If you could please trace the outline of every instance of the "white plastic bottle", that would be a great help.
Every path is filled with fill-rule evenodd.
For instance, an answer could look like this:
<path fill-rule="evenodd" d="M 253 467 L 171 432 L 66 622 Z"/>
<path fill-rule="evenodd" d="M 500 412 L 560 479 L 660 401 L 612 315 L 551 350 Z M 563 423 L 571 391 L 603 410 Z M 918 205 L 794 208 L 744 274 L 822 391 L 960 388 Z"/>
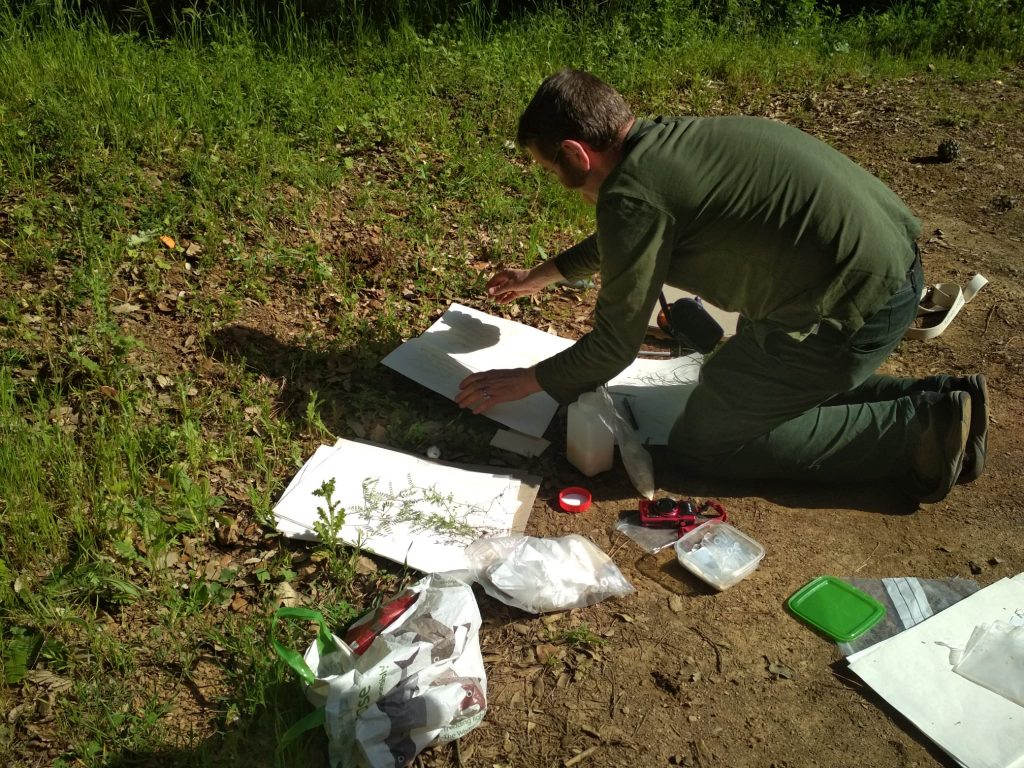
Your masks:
<path fill-rule="evenodd" d="M 589 392 L 581 395 L 576 402 L 569 405 L 567 431 L 567 459 L 586 476 L 592 476 L 609 469 L 613 466 L 614 454 L 614 434 L 602 421 L 599 414 L 599 405 L 602 395 L 597 392 Z"/>

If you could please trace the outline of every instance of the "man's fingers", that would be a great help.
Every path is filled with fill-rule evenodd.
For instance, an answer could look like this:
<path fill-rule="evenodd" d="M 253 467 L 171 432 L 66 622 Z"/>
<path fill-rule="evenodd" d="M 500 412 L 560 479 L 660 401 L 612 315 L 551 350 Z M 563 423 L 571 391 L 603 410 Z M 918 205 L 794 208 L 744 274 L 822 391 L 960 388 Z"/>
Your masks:
<path fill-rule="evenodd" d="M 471 392 L 460 394 L 456 401 L 460 407 L 471 410 L 475 415 L 487 411 L 494 403 L 494 399 L 487 390 L 478 389 Z"/>
<path fill-rule="evenodd" d="M 461 381 L 459 385 L 460 389 L 455 398 L 456 404 L 463 408 L 469 409 L 475 414 L 483 413 L 488 410 L 495 404 L 502 401 L 500 393 L 503 389 L 501 382 L 482 372 L 471 374 Z M 500 394 L 496 398 L 496 393 Z"/>

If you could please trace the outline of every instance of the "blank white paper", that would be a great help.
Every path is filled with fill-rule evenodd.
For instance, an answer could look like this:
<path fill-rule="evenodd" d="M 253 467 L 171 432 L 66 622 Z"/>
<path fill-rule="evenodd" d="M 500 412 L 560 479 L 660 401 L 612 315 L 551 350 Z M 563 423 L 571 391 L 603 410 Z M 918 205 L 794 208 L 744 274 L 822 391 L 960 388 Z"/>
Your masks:
<path fill-rule="evenodd" d="M 383 359 L 383 364 L 450 399 L 456 398 L 459 382 L 470 373 L 495 369 L 529 367 L 571 346 L 575 342 L 516 322 L 493 316 L 454 302 L 446 313 L 420 336 L 406 341 Z M 666 445 L 671 426 L 682 411 L 698 377 L 702 356 L 695 354 L 671 359 L 638 359 L 608 384 L 609 391 L 618 397 L 628 398 L 637 422 L 639 439 L 653 445 Z M 542 391 L 518 401 L 499 404 L 488 411 L 485 415 L 514 430 L 537 438 L 543 435 L 557 409 L 557 402 Z"/>
<path fill-rule="evenodd" d="M 519 323 L 490 315 L 454 302 L 447 312 L 420 336 L 406 341 L 382 360 L 383 364 L 452 400 L 457 396 L 459 383 L 469 374 L 488 370 L 529 367 L 571 346 L 573 341 Z M 558 406 L 557 402 L 543 391 L 517 401 L 499 404 L 488 410 L 486 416 L 514 430 L 541 438 Z"/>

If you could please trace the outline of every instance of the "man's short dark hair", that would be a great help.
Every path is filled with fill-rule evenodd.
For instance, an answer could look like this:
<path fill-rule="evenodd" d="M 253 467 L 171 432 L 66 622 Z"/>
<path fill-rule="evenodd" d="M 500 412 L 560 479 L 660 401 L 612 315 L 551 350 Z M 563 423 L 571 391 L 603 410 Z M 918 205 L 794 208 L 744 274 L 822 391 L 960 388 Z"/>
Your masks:
<path fill-rule="evenodd" d="M 632 120 L 633 114 L 625 100 L 614 88 L 592 74 L 570 68 L 565 68 L 546 78 L 519 119 L 516 141 L 522 148 L 532 147 L 550 160 L 554 158 L 562 141 L 568 139 L 584 142 L 595 150 L 604 151 L 620 140 L 623 127 Z"/>

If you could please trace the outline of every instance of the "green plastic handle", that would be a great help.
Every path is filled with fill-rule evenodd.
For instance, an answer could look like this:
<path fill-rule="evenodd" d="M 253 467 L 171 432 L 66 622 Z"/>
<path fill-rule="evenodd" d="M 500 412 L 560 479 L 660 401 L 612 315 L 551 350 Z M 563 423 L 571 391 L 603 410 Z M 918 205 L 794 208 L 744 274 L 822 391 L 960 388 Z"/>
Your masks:
<path fill-rule="evenodd" d="M 271 627 L 271 637 L 272 643 L 277 653 L 292 669 L 296 671 L 307 685 L 312 684 L 316 678 L 314 674 L 300 654 L 294 650 L 283 645 L 277 638 L 277 625 L 281 619 L 300 619 L 318 622 L 319 627 L 317 638 L 318 648 L 321 654 L 328 650 L 337 650 L 337 644 L 322 614 L 314 609 L 295 607 L 284 607 L 278 609 L 273 616 Z"/>

